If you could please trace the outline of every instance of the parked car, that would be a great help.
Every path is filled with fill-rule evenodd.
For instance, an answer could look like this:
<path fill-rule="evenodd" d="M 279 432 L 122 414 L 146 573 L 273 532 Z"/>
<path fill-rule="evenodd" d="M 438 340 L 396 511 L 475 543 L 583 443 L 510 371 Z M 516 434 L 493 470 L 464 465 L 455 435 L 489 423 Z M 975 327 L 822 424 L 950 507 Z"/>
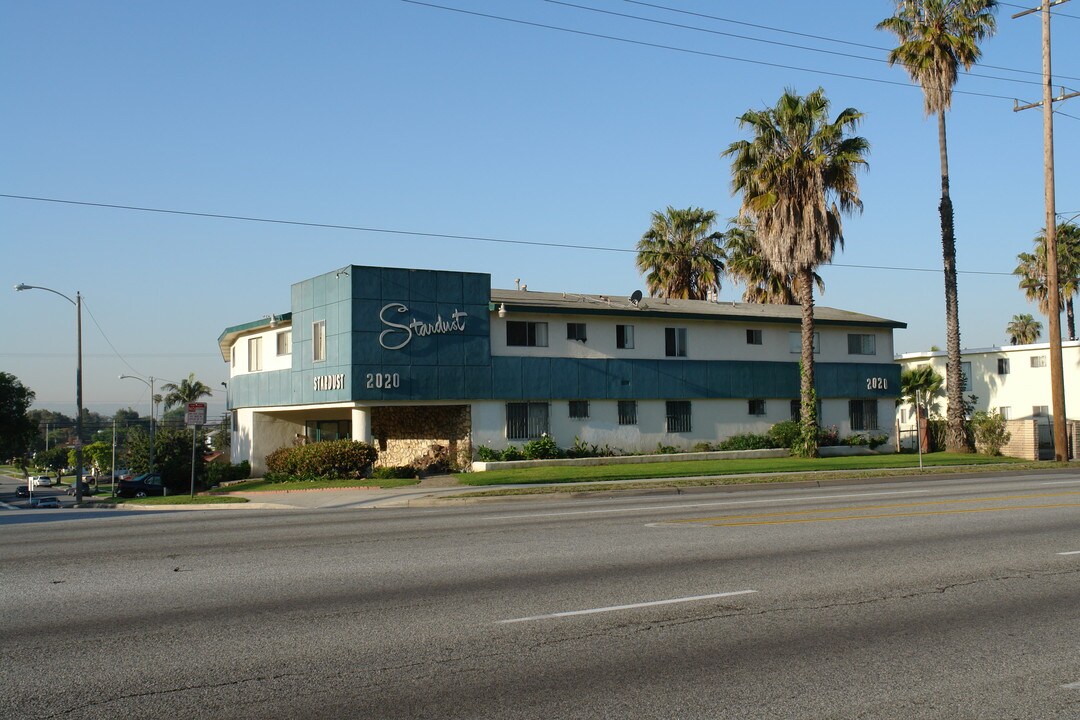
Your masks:
<path fill-rule="evenodd" d="M 94 495 L 97 491 L 96 487 L 88 484 L 84 481 L 82 489 L 82 495 Z M 65 493 L 69 495 L 76 495 L 76 487 L 74 483 L 66 489 Z"/>
<path fill-rule="evenodd" d="M 17 486 L 15 491 L 16 497 L 22 498 L 26 498 L 30 497 L 30 491 L 28 487 L 24 485 Z"/>
<path fill-rule="evenodd" d="M 53 480 L 50 476 L 46 475 L 39 475 L 31 478 L 32 485 L 35 487 L 48 487 L 53 484 Z"/>
<path fill-rule="evenodd" d="M 159 473 L 143 473 L 129 480 L 120 480 L 116 487 L 116 495 L 120 497 L 143 497 L 170 494 Z"/>
<path fill-rule="evenodd" d="M 60 508 L 61 506 L 58 498 L 54 496 L 43 497 L 31 498 L 29 505 L 33 508 Z"/>

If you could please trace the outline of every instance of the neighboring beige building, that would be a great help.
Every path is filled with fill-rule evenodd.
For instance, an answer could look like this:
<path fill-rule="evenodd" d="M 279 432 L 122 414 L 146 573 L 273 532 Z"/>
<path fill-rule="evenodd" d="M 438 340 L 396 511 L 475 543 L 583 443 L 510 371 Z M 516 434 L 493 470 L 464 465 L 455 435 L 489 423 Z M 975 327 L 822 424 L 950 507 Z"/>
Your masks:
<path fill-rule="evenodd" d="M 961 350 L 962 370 L 967 380 L 963 396 L 976 395 L 974 410 L 998 410 L 1010 423 L 1010 430 L 1014 437 L 1005 454 L 1027 457 L 1038 453 L 1038 445 L 1042 445 L 1044 452 L 1051 446 L 1051 394 L 1049 356 L 1049 343 L 1034 344 Z M 1077 428 L 1080 423 L 1080 341 L 1062 342 L 1066 416 L 1075 449 Z M 942 377 L 946 377 L 947 352 L 942 351 L 898 354 L 895 358 L 904 370 L 930 364 Z M 902 432 L 914 429 L 914 411 L 912 405 L 903 405 L 898 410 L 897 419 Z M 937 400 L 937 414 L 945 415 L 946 388 L 944 383 Z M 1033 442 L 1032 433 L 1039 439 Z"/>

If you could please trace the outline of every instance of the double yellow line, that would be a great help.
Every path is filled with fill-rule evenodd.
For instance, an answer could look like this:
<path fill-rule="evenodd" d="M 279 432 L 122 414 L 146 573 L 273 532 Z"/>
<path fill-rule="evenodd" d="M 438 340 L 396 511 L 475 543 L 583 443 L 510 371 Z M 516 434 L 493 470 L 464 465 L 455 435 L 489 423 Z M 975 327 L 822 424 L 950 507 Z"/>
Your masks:
<path fill-rule="evenodd" d="M 690 524 L 703 524 L 715 527 L 726 527 L 807 523 L 922 516 L 948 515 L 1071 507 L 1080 507 L 1080 503 L 1060 503 L 1010 505 L 991 507 L 957 507 L 953 509 L 867 513 L 869 511 L 938 506 L 953 506 L 963 504 L 982 504 L 995 502 L 1070 497 L 1079 496 L 1080 492 L 1061 492 L 1002 496 L 981 498 L 945 500 L 814 509 L 795 511 L 722 516 L 670 521 L 671 523 Z"/>

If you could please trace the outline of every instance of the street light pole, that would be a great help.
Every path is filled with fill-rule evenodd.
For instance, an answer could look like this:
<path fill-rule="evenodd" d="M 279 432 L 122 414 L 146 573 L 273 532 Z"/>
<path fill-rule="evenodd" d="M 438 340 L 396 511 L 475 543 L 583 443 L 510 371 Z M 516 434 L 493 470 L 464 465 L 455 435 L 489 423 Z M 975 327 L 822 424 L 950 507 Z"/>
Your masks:
<path fill-rule="evenodd" d="M 126 375 L 121 374 L 118 379 L 135 379 L 147 385 L 150 391 L 151 414 L 150 429 L 150 444 L 149 467 L 149 472 L 154 472 L 155 448 L 155 430 L 156 414 L 154 394 L 154 384 L 155 378 L 151 375 L 148 381 L 138 376 Z"/>
<path fill-rule="evenodd" d="M 13 287 L 17 292 L 32 289 L 41 289 L 57 295 L 69 301 L 76 307 L 77 321 L 77 357 L 76 380 L 76 402 L 77 406 L 76 429 L 76 462 L 75 495 L 76 503 L 81 503 L 83 496 L 83 449 L 82 440 L 83 430 L 82 355 L 81 310 L 81 295 L 77 290 L 75 301 L 64 294 L 50 288 L 19 283 Z"/>

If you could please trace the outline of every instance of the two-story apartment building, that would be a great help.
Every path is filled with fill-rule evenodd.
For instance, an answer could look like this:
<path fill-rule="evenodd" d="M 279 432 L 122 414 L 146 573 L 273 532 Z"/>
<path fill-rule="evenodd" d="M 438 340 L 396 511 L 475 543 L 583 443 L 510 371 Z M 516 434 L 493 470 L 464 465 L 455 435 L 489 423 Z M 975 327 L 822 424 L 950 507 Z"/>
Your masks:
<path fill-rule="evenodd" d="M 380 464 L 406 464 L 438 444 L 465 462 L 480 444 L 501 448 L 548 434 L 563 448 L 580 441 L 631 451 L 652 451 L 660 444 L 687 448 L 699 441 L 716 441 L 740 432 L 763 432 L 775 423 L 798 416 L 800 315 L 799 307 L 491 289 L 488 274 L 351 266 L 293 284 L 290 311 L 226 329 L 219 338 L 221 353 L 230 364 L 229 405 L 233 419 L 233 460 L 249 460 L 258 473 L 267 454 L 284 445 L 345 437 L 373 442 L 380 450 Z M 900 368 L 893 361 L 893 331 L 904 323 L 820 306 L 816 308 L 816 381 L 822 424 L 838 426 L 841 433 L 892 431 Z"/>

